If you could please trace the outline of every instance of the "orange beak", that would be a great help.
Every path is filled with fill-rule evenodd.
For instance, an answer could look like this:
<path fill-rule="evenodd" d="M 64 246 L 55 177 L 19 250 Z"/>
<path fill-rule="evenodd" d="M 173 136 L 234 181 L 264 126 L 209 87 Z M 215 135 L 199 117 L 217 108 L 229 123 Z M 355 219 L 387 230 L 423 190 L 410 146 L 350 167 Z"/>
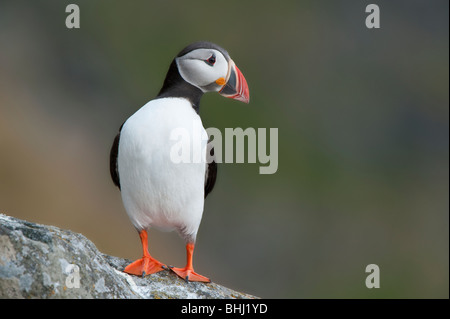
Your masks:
<path fill-rule="evenodd" d="M 220 94 L 228 98 L 237 99 L 235 100 L 241 101 L 248 104 L 249 102 L 249 89 L 245 78 L 242 73 L 231 59 L 229 63 L 229 68 L 226 81 L 219 93 Z"/>

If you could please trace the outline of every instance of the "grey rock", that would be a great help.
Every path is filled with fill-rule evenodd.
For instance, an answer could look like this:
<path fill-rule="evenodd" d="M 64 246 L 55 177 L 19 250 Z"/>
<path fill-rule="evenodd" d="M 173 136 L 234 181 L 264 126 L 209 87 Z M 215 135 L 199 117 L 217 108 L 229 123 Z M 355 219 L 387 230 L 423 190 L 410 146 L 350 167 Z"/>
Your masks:
<path fill-rule="evenodd" d="M 132 261 L 103 254 L 97 250 L 94 244 L 81 234 L 51 226 L 36 224 L 0 214 L 0 298 L 112 298 L 155 299 L 213 298 L 228 299 L 256 297 L 229 289 L 214 283 L 207 283 L 185 282 L 169 270 L 150 275 L 144 278 L 126 274 L 121 270 Z"/>

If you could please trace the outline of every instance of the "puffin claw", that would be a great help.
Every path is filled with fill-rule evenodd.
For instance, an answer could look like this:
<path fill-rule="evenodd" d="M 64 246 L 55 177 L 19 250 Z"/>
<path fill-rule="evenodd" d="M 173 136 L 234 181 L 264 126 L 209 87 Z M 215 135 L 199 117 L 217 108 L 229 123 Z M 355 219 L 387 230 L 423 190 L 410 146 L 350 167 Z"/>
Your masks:
<path fill-rule="evenodd" d="M 195 271 L 191 268 L 174 268 L 170 269 L 177 274 L 180 278 L 187 282 L 191 282 L 195 281 L 196 282 L 204 282 L 208 283 L 212 281 L 209 278 L 205 277 L 194 272 Z"/>

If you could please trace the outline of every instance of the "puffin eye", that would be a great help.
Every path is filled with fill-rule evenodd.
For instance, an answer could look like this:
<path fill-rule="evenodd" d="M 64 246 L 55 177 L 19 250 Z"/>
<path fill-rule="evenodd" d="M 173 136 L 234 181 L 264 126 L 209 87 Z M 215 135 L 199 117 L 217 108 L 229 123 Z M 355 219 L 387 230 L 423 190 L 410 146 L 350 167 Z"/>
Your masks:
<path fill-rule="evenodd" d="M 214 54 L 206 60 L 205 59 L 205 63 L 206 63 L 211 66 L 213 66 L 215 64 L 216 60 L 216 58 Z"/>

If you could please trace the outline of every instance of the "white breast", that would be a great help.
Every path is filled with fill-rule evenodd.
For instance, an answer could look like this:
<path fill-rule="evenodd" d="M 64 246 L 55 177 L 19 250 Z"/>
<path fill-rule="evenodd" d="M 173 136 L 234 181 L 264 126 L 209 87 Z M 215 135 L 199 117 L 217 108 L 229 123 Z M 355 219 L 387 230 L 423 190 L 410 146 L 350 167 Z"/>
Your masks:
<path fill-rule="evenodd" d="M 134 226 L 139 230 L 155 227 L 165 230 L 177 229 L 182 235 L 195 237 L 202 217 L 204 200 L 204 186 L 206 162 L 206 152 L 207 134 L 202 125 L 200 118 L 186 99 L 178 98 L 164 98 L 150 101 L 127 120 L 122 128 L 119 145 L 118 160 L 118 168 L 120 180 L 122 197 L 125 208 Z M 190 150 L 190 159 L 189 163 L 173 161 L 174 150 Z M 184 132 L 190 135 L 183 138 L 174 139 L 174 132 Z M 201 146 L 201 155 L 197 154 L 199 142 Z"/>

